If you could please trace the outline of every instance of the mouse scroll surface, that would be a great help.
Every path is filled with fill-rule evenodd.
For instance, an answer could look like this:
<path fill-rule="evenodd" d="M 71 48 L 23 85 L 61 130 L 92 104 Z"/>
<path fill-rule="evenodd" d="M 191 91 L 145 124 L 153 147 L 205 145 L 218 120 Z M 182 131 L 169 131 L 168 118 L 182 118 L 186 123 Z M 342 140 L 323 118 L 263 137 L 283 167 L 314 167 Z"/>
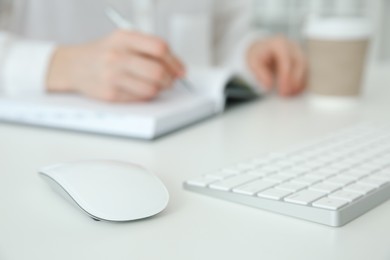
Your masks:
<path fill-rule="evenodd" d="M 152 216 L 162 211 L 167 205 L 169 198 L 168 192 L 162 182 L 154 175 L 142 167 L 137 165 L 123 162 L 111 161 L 82 161 L 80 162 L 68 163 L 60 164 L 43 168 L 40 173 L 54 181 L 59 186 L 63 189 L 76 204 L 89 215 L 95 219 L 111 221 L 127 221 L 145 218 Z"/>

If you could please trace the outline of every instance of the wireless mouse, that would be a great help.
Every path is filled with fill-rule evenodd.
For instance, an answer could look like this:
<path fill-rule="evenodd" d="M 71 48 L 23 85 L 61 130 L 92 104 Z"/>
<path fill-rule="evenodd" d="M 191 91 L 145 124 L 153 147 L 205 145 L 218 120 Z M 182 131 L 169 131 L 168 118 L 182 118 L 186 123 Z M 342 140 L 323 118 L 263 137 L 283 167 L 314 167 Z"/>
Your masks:
<path fill-rule="evenodd" d="M 143 167 L 132 163 L 107 160 L 89 160 L 51 165 L 43 168 L 39 171 L 40 175 L 44 177 L 54 189 L 70 201 L 95 220 L 122 222 L 137 220 L 153 216 L 159 213 L 166 208 L 169 199 L 169 195 L 167 190 L 163 183 L 152 173 L 147 170 Z"/>

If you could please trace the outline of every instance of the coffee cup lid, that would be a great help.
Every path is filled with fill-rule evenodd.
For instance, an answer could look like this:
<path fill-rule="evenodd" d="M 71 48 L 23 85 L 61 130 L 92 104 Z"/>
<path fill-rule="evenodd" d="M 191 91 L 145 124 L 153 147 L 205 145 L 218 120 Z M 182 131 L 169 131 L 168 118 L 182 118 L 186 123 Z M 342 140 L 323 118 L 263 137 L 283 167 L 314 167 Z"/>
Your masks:
<path fill-rule="evenodd" d="M 371 33 L 371 28 L 369 20 L 367 18 L 343 17 L 328 17 L 326 18 L 314 16 L 309 18 L 304 30 L 304 34 L 309 38 L 315 39 L 334 40 L 347 40 L 364 39 L 370 37 Z"/>

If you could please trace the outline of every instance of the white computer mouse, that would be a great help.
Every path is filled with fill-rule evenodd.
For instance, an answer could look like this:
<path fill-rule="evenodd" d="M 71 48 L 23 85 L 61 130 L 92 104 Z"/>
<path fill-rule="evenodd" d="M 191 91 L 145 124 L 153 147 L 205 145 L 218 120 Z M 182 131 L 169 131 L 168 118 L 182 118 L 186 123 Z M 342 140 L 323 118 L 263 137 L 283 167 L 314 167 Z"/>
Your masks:
<path fill-rule="evenodd" d="M 89 160 L 52 165 L 42 168 L 39 172 L 51 185 L 54 189 L 67 198 L 91 217 L 96 220 L 122 222 L 143 219 L 157 214 L 166 208 L 169 199 L 169 195 L 167 190 L 163 183 L 153 174 L 145 168 L 135 164 L 125 162 L 106 160 Z"/>

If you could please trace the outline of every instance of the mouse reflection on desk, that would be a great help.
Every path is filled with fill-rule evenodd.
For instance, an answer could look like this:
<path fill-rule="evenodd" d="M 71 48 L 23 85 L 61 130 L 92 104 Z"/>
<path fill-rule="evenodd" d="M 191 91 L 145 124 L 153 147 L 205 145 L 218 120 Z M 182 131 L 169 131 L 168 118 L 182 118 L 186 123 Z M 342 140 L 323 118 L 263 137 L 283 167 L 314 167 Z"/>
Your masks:
<path fill-rule="evenodd" d="M 163 183 L 153 174 L 141 166 L 125 162 L 105 160 L 90 160 L 52 165 L 42 168 L 39 172 L 49 183 L 54 189 L 78 207 L 95 220 L 120 222 L 124 222 L 146 218 L 157 214 L 166 208 L 169 200 L 169 195 L 167 190 Z"/>

